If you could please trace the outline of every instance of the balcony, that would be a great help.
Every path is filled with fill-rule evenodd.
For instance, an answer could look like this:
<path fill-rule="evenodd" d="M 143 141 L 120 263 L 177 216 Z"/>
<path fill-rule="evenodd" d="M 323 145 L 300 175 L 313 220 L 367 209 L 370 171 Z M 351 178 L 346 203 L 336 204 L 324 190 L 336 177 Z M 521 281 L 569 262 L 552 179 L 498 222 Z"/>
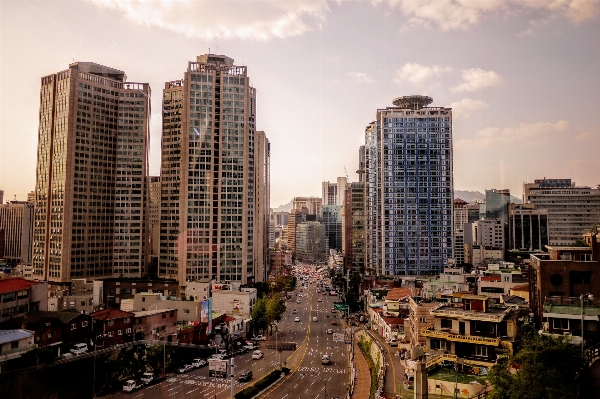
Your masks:
<path fill-rule="evenodd" d="M 429 325 L 421 330 L 421 336 L 427 337 L 441 339 L 449 341 L 469 343 L 484 345 L 494 346 L 498 346 L 500 343 L 500 338 L 492 338 L 476 336 L 461 335 L 443 331 L 439 331 L 435 330 L 433 325 Z"/>
<path fill-rule="evenodd" d="M 482 321 L 500 322 L 511 312 L 511 308 L 495 307 L 491 307 L 485 312 L 479 311 L 465 310 L 461 308 L 450 306 L 447 303 L 443 303 L 431 309 L 430 313 L 437 317 L 447 317 L 449 318 Z"/>

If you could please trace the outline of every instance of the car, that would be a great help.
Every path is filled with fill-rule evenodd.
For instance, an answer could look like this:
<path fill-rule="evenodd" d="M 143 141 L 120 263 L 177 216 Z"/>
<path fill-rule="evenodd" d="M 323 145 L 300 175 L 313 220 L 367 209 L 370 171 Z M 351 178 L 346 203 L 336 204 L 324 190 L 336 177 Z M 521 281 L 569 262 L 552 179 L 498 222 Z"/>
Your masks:
<path fill-rule="evenodd" d="M 294 321 L 296 322 L 300 322 L 300 318 L 298 317 L 296 317 Z"/>
<path fill-rule="evenodd" d="M 323 355 L 322 356 L 322 364 L 329 364 L 331 363 L 330 358 L 327 354 Z"/>
<path fill-rule="evenodd" d="M 299 299 L 297 299 L 296 302 L 297 304 L 301 304 L 301 300 Z"/>
<path fill-rule="evenodd" d="M 334 307 L 332 310 L 331 308 L 331 313 L 337 313 L 337 311 Z"/>
<path fill-rule="evenodd" d="M 312 322 L 317 322 L 318 320 L 318 319 L 315 315 L 312 320 L 314 321 Z"/>
<path fill-rule="evenodd" d="M 193 366 L 189 364 L 185 364 L 187 365 L 184 365 L 177 370 L 177 372 L 181 374 L 186 373 L 192 370 L 193 368 Z"/>
<path fill-rule="evenodd" d="M 258 335 L 253 338 L 252 339 L 252 340 L 257 341 L 263 341 L 267 339 L 265 336 L 261 335 Z"/>
<path fill-rule="evenodd" d="M 318 302 L 322 302 L 322 298 L 318 298 Z"/>
<path fill-rule="evenodd" d="M 256 343 L 252 342 L 247 342 L 244 346 L 243 348 L 247 351 L 252 351 L 257 349 L 258 347 L 258 345 Z"/>
<path fill-rule="evenodd" d="M 147 385 L 151 384 L 154 380 L 154 373 L 150 373 L 146 372 L 145 374 L 144 372 L 140 379 L 143 384 Z"/>
<path fill-rule="evenodd" d="M 209 358 L 208 360 L 224 360 L 224 356 L 220 354 L 212 354 Z"/>
<path fill-rule="evenodd" d="M 338 324 L 338 322 L 336 321 L 332 321 L 332 323 L 331 324 L 335 326 L 339 325 Z"/>
<path fill-rule="evenodd" d="M 328 334 L 333 334 L 333 330 L 331 329 L 329 329 L 325 332 Z"/>
<path fill-rule="evenodd" d="M 197 358 L 192 361 L 192 366 L 195 368 L 199 368 L 207 365 L 208 363 L 205 359 L 199 358 Z"/>
<path fill-rule="evenodd" d="M 297 313 L 297 309 L 292 309 L 292 313 L 295 314 Z"/>
<path fill-rule="evenodd" d="M 245 382 L 249 381 L 252 377 L 252 371 L 250 370 L 247 370 L 240 372 L 238 376 L 238 381 L 241 382 Z"/>
<path fill-rule="evenodd" d="M 254 351 L 251 358 L 253 359 L 251 360 L 258 360 L 265 356 L 264 355 L 260 350 L 255 350 L 257 351 Z"/>

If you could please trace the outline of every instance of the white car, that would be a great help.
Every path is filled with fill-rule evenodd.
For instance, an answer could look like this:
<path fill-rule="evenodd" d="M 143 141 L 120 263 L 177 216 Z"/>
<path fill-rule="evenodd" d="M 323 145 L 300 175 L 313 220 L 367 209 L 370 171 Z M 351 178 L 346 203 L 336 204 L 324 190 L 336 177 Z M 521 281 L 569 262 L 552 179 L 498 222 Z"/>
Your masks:
<path fill-rule="evenodd" d="M 264 355 L 260 350 L 257 350 L 253 352 L 252 356 L 252 360 L 258 360 L 265 356 Z"/>
<path fill-rule="evenodd" d="M 253 338 L 252 339 L 252 340 L 257 341 L 263 341 L 267 339 L 265 336 L 261 335 L 258 335 Z"/>
<path fill-rule="evenodd" d="M 298 317 L 296 317 L 294 321 L 296 322 L 300 322 L 300 318 Z"/>
<path fill-rule="evenodd" d="M 333 330 L 331 329 L 329 329 L 325 332 L 328 334 L 333 334 Z"/>

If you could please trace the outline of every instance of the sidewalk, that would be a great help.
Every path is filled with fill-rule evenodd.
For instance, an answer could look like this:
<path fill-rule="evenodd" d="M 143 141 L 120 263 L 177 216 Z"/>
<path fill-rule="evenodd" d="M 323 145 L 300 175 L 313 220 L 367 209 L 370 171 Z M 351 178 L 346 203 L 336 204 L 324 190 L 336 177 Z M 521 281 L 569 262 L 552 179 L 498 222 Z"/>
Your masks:
<path fill-rule="evenodd" d="M 360 399 L 369 398 L 371 381 L 370 372 L 367 362 L 362 352 L 358 346 L 355 339 L 354 342 L 354 349 L 356 365 L 356 374 L 354 390 L 351 398 Z"/>
<path fill-rule="evenodd" d="M 383 396 L 389 398 L 393 398 L 402 393 L 398 385 L 402 384 L 404 372 L 404 367 L 401 361 L 397 347 L 390 347 L 381 336 L 379 336 L 376 332 L 371 330 L 372 335 L 374 336 L 384 349 L 384 358 L 387 365 L 386 372 L 384 379 L 384 383 Z"/>

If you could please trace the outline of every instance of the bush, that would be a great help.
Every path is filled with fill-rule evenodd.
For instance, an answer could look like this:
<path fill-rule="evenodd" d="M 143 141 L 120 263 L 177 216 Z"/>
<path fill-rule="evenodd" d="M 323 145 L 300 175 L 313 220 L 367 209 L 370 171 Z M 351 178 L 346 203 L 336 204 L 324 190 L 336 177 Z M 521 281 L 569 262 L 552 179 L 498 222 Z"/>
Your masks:
<path fill-rule="evenodd" d="M 274 370 L 270 373 L 266 375 L 251 386 L 247 387 L 241 391 L 237 392 L 235 395 L 235 399 L 249 399 L 255 396 L 262 391 L 271 385 L 280 378 L 281 371 L 282 372 L 289 375 L 289 368 L 283 368 L 282 371 Z"/>

